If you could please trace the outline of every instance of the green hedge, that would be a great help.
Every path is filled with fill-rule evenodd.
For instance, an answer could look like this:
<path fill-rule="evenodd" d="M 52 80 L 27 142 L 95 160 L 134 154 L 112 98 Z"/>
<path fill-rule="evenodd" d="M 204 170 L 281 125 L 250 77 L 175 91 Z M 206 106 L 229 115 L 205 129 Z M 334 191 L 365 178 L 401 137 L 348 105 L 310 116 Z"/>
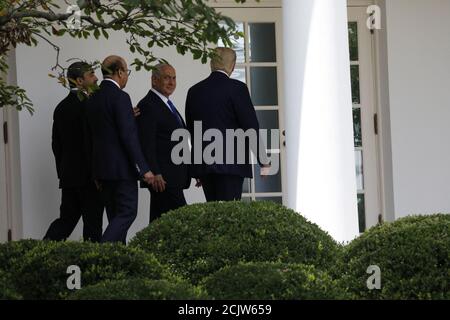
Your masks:
<path fill-rule="evenodd" d="M 89 286 L 77 291 L 67 298 L 71 300 L 188 300 L 205 299 L 206 295 L 199 289 L 184 281 L 176 281 L 139 279 L 127 279 L 123 280 L 105 281 L 95 285 Z"/>
<path fill-rule="evenodd" d="M 412 216 L 378 226 L 371 229 L 345 247 L 340 268 L 342 275 L 342 283 L 354 294 L 355 298 L 376 299 L 450 299 L 450 214 L 437 214 L 429 216 Z M 366 273 L 367 268 L 372 265 L 379 266 L 381 273 L 381 290 L 368 290 L 367 285 L 367 280 L 371 275 Z"/>
<path fill-rule="evenodd" d="M 133 277 L 143 277 L 151 279 L 171 278 L 169 272 L 158 262 L 154 256 L 135 248 L 128 248 L 121 244 L 96 244 L 88 242 L 56 242 L 44 241 L 41 245 L 27 252 L 16 265 L 16 269 L 10 272 L 11 277 L 14 281 L 14 285 L 18 292 L 26 299 L 62 299 L 73 292 L 67 288 L 67 279 L 71 275 L 67 273 L 67 268 L 72 265 L 78 266 L 81 271 L 81 286 L 83 287 L 95 284 L 104 280 L 118 280 Z"/>
<path fill-rule="evenodd" d="M 16 274 L 15 270 L 20 266 L 20 262 L 25 254 L 34 248 L 42 245 L 42 241 L 29 239 L 17 241 L 0 244 L 0 300 L 12 300 L 21 299 L 22 295 L 16 290 L 14 281 L 15 277 L 11 274 Z"/>
<path fill-rule="evenodd" d="M 38 240 L 26 239 L 28 240 L 23 240 L 4 243 L 5 244 L 0 244 L 0 270 L 3 270 L 6 274 L 13 270 L 17 269 L 17 263 L 21 261 L 22 257 L 28 252 L 38 246 L 46 245 L 42 241 Z"/>
<path fill-rule="evenodd" d="M 253 262 L 251 263 L 242 263 L 232 266 L 225 267 L 215 273 L 204 279 L 202 284 L 211 297 L 222 300 L 235 299 L 280 300 L 338 299 L 349 298 L 345 291 L 339 287 L 338 283 L 334 280 L 326 272 L 318 271 L 312 266 L 297 264 L 288 264 L 264 262 Z"/>
<path fill-rule="evenodd" d="M 280 205 L 270 202 L 212 202 L 187 206 L 166 214 L 142 231 L 130 242 L 130 246 L 139 248 L 152 253 L 162 262 L 169 265 L 178 273 L 190 279 L 194 283 L 198 283 L 201 279 L 225 266 L 234 264 L 238 262 L 265 261 L 311 264 L 320 269 L 326 269 L 334 264 L 340 247 L 330 236 L 316 225 L 309 222 L 299 214 Z"/>
<path fill-rule="evenodd" d="M 22 298 L 20 294 L 17 293 L 14 287 L 8 274 L 2 270 L 0 270 L 0 300 L 17 300 Z"/>

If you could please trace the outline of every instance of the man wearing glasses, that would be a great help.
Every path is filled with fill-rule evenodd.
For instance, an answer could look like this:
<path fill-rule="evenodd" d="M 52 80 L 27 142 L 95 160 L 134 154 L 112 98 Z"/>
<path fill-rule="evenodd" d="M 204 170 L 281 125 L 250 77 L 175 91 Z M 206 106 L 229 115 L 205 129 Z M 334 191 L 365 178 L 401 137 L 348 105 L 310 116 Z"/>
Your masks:
<path fill-rule="evenodd" d="M 127 231 L 137 216 L 138 200 L 138 191 L 137 180 L 140 179 L 149 184 L 153 183 L 154 177 L 148 165 L 141 149 L 135 120 L 131 100 L 128 94 L 122 90 L 126 86 L 130 72 L 124 59 L 118 56 L 109 56 L 102 62 L 102 72 L 104 79 L 100 85 L 100 89 L 89 99 L 87 106 L 88 122 L 92 140 L 92 152 L 93 174 L 103 195 L 109 223 L 102 237 L 101 242 L 119 242 L 126 243 Z"/>

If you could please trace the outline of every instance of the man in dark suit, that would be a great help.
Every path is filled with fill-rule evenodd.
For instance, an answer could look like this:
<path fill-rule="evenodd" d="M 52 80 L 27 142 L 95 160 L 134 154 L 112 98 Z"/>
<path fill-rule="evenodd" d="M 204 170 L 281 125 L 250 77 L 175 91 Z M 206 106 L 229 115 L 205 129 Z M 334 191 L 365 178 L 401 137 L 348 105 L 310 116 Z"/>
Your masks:
<path fill-rule="evenodd" d="M 92 95 L 87 104 L 88 122 L 92 140 L 92 151 L 93 173 L 94 177 L 98 182 L 103 194 L 109 223 L 102 237 L 102 242 L 114 242 L 119 241 L 126 244 L 127 231 L 137 216 L 138 198 L 137 179 L 142 179 L 151 185 L 154 177 L 145 159 L 140 146 L 136 123 L 133 112 L 131 100 L 128 94 L 122 90 L 126 85 L 130 71 L 124 59 L 118 56 L 109 56 L 102 62 L 102 72 L 104 79 L 100 85 L 100 89 Z"/>
<path fill-rule="evenodd" d="M 180 207 L 186 205 L 186 201 L 182 190 L 188 188 L 190 184 L 190 179 L 187 164 L 174 164 L 171 158 L 171 152 L 177 143 L 171 140 L 172 133 L 178 129 L 184 129 L 185 125 L 184 121 L 176 108 L 170 98 L 176 88 L 176 71 L 170 64 L 158 64 L 153 71 L 151 79 L 152 83 L 152 87 L 146 96 L 137 104 L 140 114 L 137 118 L 140 139 L 144 154 L 155 176 L 154 185 L 150 186 L 144 183 L 140 186 L 149 188 L 151 196 L 150 213 L 150 222 L 160 217 L 163 213 Z"/>
<path fill-rule="evenodd" d="M 97 78 L 94 71 L 90 65 L 84 62 L 75 62 L 68 67 L 67 76 L 71 90 L 67 97 L 58 104 L 54 111 L 53 117 L 52 140 L 52 149 L 55 157 L 59 186 L 62 190 L 62 196 L 60 210 L 60 217 L 51 224 L 43 239 L 50 240 L 64 240 L 71 235 L 81 216 L 83 220 L 83 237 L 85 241 L 99 242 L 102 235 L 102 221 L 104 206 L 99 193 L 91 176 L 91 168 L 87 152 L 85 127 L 86 123 L 86 107 L 87 93 L 91 87 L 97 83 Z"/>
<path fill-rule="evenodd" d="M 194 122 L 200 121 L 202 126 L 202 134 L 208 129 L 215 129 L 221 132 L 224 142 L 227 129 L 241 129 L 245 131 L 251 129 L 258 133 L 259 125 L 247 86 L 242 82 L 230 78 L 236 64 L 236 53 L 231 48 L 216 48 L 216 55 L 211 61 L 211 68 L 212 72 L 209 77 L 190 88 L 188 92 L 186 103 L 186 123 L 191 136 L 193 154 L 199 149 L 196 145 L 198 139 L 194 136 Z M 230 164 L 224 160 L 220 163 L 207 164 L 203 159 L 202 164 L 196 164 L 194 155 L 194 164 L 191 168 L 192 176 L 199 179 L 202 185 L 207 201 L 228 201 L 241 199 L 243 182 L 245 177 L 252 178 L 252 169 L 248 149 L 248 140 L 244 163 L 239 163 L 235 152 L 234 162 Z M 258 160 L 263 167 L 261 175 L 266 175 L 269 166 L 261 163 L 258 152 Z M 204 151 L 207 145 L 203 142 L 200 150 Z M 224 159 L 227 151 L 224 147 L 223 151 Z"/>

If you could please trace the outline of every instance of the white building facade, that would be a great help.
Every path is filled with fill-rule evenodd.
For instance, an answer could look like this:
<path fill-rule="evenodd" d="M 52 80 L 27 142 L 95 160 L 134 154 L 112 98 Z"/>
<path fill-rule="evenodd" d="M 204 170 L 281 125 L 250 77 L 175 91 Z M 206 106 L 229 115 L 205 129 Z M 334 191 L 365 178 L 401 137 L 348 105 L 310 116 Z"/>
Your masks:
<path fill-rule="evenodd" d="M 382 221 L 391 221 L 408 215 L 450 212 L 450 146 L 446 143 L 450 136 L 450 5 L 450 0 L 271 0 L 256 2 L 249 0 L 243 5 L 230 0 L 218 0 L 209 2 L 237 22 L 246 36 L 235 44 L 239 59 L 234 77 L 248 84 L 262 129 L 280 129 L 280 170 L 278 174 L 262 181 L 256 173 L 255 179 L 245 181 L 243 200 L 268 200 L 284 204 L 316 223 L 339 241 L 350 241 L 362 231 Z M 0 144 L 0 241 L 43 237 L 49 225 L 59 214 L 60 194 L 51 147 L 52 113 L 57 104 L 68 92 L 47 75 L 55 62 L 55 51 L 43 41 L 37 47 L 20 46 L 10 55 L 8 81 L 25 88 L 35 107 L 35 115 L 9 107 L 0 108 L 3 140 Z M 62 48 L 60 62 L 76 57 L 90 61 L 101 60 L 109 54 L 121 54 L 129 63 L 134 59 L 127 47 L 124 33 L 115 33 L 107 40 L 76 40 L 66 36 L 52 39 Z M 173 48 L 158 49 L 154 52 L 169 61 L 177 70 L 177 87 L 172 100 L 183 115 L 187 89 L 209 75 L 209 66 L 193 60 L 189 55 L 179 56 Z M 143 71 L 133 72 L 125 89 L 131 96 L 134 106 L 150 89 L 150 73 Z M 148 225 L 149 195 L 147 190 L 141 190 L 139 196 L 139 214 L 129 233 L 129 238 Z M 203 192 L 192 185 L 185 193 L 188 203 L 204 201 Z M 81 239 L 80 224 L 70 239 Z"/>

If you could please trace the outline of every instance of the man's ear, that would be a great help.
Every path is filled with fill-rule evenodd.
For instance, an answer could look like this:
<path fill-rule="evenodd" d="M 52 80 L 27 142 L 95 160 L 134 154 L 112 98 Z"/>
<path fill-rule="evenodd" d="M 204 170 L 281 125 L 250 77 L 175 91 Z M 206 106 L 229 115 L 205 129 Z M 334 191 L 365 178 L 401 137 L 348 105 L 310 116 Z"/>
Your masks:
<path fill-rule="evenodd" d="M 236 62 L 234 62 L 229 75 L 231 76 L 231 75 L 234 71 L 235 70 Z"/>
<path fill-rule="evenodd" d="M 76 79 L 76 83 L 77 87 L 82 87 L 84 83 L 84 79 L 81 77 L 77 77 Z"/>

